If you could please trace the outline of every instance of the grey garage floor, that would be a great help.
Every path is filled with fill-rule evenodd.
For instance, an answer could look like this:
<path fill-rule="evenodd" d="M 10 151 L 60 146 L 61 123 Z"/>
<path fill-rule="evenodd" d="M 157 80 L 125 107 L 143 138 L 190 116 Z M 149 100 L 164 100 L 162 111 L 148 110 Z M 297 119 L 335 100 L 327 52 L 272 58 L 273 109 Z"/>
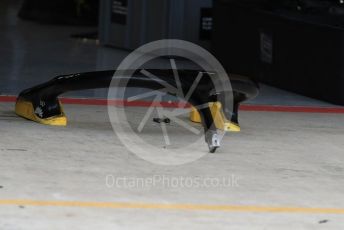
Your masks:
<path fill-rule="evenodd" d="M 113 131 L 107 115 L 107 108 L 103 106 L 90 106 L 66 105 L 66 111 L 69 116 L 69 126 L 65 128 L 44 126 L 24 120 L 13 115 L 13 103 L 2 103 L 0 107 L 1 158 L 0 165 L 0 229 L 175 229 L 344 229 L 344 134 L 344 116 L 339 114 L 315 114 L 260 112 L 243 112 L 241 119 L 243 129 L 241 133 L 226 135 L 222 148 L 215 154 L 207 154 L 199 160 L 179 166 L 160 166 L 141 159 L 127 150 Z M 208 178 L 229 178 L 232 183 L 198 186 L 190 186 L 183 184 L 181 178 L 204 181 Z M 154 122 L 149 122 L 147 130 L 141 135 L 156 139 L 162 134 Z M 165 183 L 130 185 L 131 180 L 156 178 L 163 175 Z M 145 108 L 128 108 L 128 117 L 137 117 L 144 114 Z M 185 139 L 192 138 L 187 131 L 172 123 L 173 129 L 180 129 L 178 135 Z M 113 184 L 113 178 L 128 178 L 127 182 Z M 206 144 L 196 147 L 194 151 L 207 152 Z M 168 183 L 176 179 L 176 184 Z M 130 123 L 137 124 L 134 118 Z M 152 133 L 150 129 L 159 130 Z"/>

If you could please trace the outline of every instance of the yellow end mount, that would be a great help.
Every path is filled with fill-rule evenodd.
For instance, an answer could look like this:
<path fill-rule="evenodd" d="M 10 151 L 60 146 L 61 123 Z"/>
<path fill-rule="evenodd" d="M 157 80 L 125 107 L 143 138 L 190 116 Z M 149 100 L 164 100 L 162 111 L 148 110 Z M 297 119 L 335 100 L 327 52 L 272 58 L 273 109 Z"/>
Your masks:
<path fill-rule="evenodd" d="M 66 126 L 67 124 L 67 118 L 65 115 L 60 102 L 58 102 L 60 109 L 60 113 L 56 115 L 46 118 L 42 118 L 38 116 L 43 112 L 42 107 L 37 107 L 35 111 L 33 104 L 32 103 L 32 102 L 19 98 L 16 103 L 15 108 L 15 110 L 16 114 L 27 119 L 46 125 L 59 126 Z"/>
<path fill-rule="evenodd" d="M 226 119 L 226 118 L 222 110 L 222 106 L 220 102 L 213 102 L 208 104 L 211 111 L 214 122 L 216 128 L 224 131 L 235 132 L 240 132 L 240 128 L 239 124 L 237 124 Z M 199 113 L 196 108 L 192 107 L 190 115 L 190 120 L 193 122 L 197 123 L 201 123 L 201 117 Z"/>

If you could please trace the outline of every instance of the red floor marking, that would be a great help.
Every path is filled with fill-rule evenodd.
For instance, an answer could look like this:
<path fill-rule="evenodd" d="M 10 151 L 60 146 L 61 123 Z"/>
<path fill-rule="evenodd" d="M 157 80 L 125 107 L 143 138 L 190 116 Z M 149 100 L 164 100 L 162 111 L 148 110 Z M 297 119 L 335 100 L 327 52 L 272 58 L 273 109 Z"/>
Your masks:
<path fill-rule="evenodd" d="M 187 108 L 191 106 L 184 104 L 180 105 L 176 102 L 164 102 L 154 103 L 147 101 L 108 100 L 106 99 L 93 99 L 71 98 L 61 98 L 61 102 L 65 104 L 88 105 L 99 105 L 103 106 L 110 105 L 121 105 L 135 107 L 146 107 L 151 106 L 160 107 L 175 108 L 182 107 Z M 241 105 L 240 110 L 243 111 L 269 112 L 282 112 L 305 113 L 323 113 L 344 114 L 344 107 L 325 107 L 303 106 L 292 106 L 258 105 Z M 0 102 L 16 102 L 16 96 L 0 96 Z"/>
<path fill-rule="evenodd" d="M 174 108 L 183 107 L 190 107 L 190 105 L 184 103 L 179 105 L 179 103 L 175 102 L 159 102 L 153 103 L 149 101 L 138 101 L 118 100 L 97 99 L 86 99 L 66 98 L 61 98 L 61 102 L 66 104 L 97 105 L 104 105 L 102 106 L 111 105 L 115 106 L 122 105 L 120 106 L 141 107 L 147 107 L 151 106 L 160 107 Z"/>
<path fill-rule="evenodd" d="M 16 97 L 14 96 L 0 96 L 0 102 L 15 102 L 16 101 Z"/>
<path fill-rule="evenodd" d="M 246 111 L 253 111 L 274 112 L 283 112 L 304 113 L 331 113 L 344 114 L 344 107 L 324 107 L 304 106 L 285 106 L 265 105 L 241 105 L 239 110 Z"/>

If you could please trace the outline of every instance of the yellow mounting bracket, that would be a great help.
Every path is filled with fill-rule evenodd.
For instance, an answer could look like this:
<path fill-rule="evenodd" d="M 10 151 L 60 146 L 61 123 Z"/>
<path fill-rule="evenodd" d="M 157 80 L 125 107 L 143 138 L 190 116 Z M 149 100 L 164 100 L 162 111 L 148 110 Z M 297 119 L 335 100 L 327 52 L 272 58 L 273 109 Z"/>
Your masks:
<path fill-rule="evenodd" d="M 208 104 L 211 111 L 216 128 L 221 130 L 233 132 L 240 132 L 240 127 L 239 125 L 228 120 L 226 118 L 222 110 L 222 106 L 220 102 L 213 102 Z M 192 107 L 190 115 L 190 120 L 193 122 L 197 123 L 201 123 L 201 117 L 198 111 L 193 107 Z"/>
<path fill-rule="evenodd" d="M 18 99 L 16 103 L 15 110 L 16 114 L 27 119 L 46 125 L 59 126 L 66 126 L 67 124 L 67 118 L 64 113 L 62 107 L 60 102 L 61 111 L 61 114 L 45 119 L 43 119 L 37 116 L 34 110 L 34 108 L 31 102 L 22 99 Z"/>

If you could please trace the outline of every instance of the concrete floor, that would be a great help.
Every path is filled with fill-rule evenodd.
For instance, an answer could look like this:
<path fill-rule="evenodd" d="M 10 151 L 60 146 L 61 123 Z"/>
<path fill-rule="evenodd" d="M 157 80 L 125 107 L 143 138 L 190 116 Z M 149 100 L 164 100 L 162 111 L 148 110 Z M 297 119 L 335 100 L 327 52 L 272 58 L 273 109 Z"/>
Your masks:
<path fill-rule="evenodd" d="M 5 134 L 1 136 L 0 186 L 0 229 L 179 229 L 183 228 L 196 229 L 344 229 L 344 153 L 344 116 L 339 114 L 314 114 L 259 112 L 243 112 L 241 118 L 243 132 L 236 134 L 227 134 L 222 147 L 216 154 L 208 154 L 198 160 L 188 164 L 177 166 L 160 166 L 143 160 L 128 151 L 114 133 L 109 122 L 106 106 L 90 106 L 66 105 L 66 111 L 71 122 L 67 128 L 59 128 L 39 125 L 16 117 L 13 113 L 13 103 L 2 103 L 0 107 L 0 133 Z M 166 176 L 165 180 L 177 180 L 179 184 L 158 183 L 154 185 L 148 184 L 135 186 L 125 183 L 114 185 L 109 182 L 109 178 L 149 179 L 158 176 Z M 211 178 L 231 178 L 233 183 L 200 187 L 183 185 L 180 178 L 198 179 Z M 144 108 L 129 108 L 127 114 L 144 114 Z M 184 138 L 189 138 L 188 133 L 181 127 L 178 135 Z M 142 132 L 153 139 L 158 137 L 159 133 Z M 200 146 L 194 150 L 207 152 L 206 144 Z M 151 129 L 156 124 L 150 123 Z"/>
<path fill-rule="evenodd" d="M 0 102 L 0 230 L 65 229 L 229 229 L 344 229 L 344 114 L 253 112 L 242 111 L 241 116 L 242 133 L 229 133 L 223 141 L 222 148 L 215 154 L 208 154 L 205 142 L 195 147 L 190 153 L 203 153 L 203 157 L 190 163 L 177 166 L 162 166 L 148 162 L 129 152 L 120 141 L 113 130 L 105 106 L 65 105 L 70 124 L 66 128 L 43 126 L 17 117 L 13 111 L 14 103 Z M 59 74 L 116 68 L 129 52 L 97 46 L 95 42 L 84 42 L 70 38 L 71 33 L 90 32 L 96 28 L 85 28 L 44 25 L 18 20 L 16 14 L 21 1 L 15 0 L 5 0 L 0 2 L 0 28 L 3 32 L 0 36 L 0 52 L 2 56 L 0 60 L 0 95 L 15 95 L 26 88 L 47 80 Z M 324 102 L 315 100 L 264 85 L 259 97 L 247 103 L 252 104 L 316 106 L 334 106 Z M 168 128 L 173 145 L 194 142 L 196 137 L 177 125 L 172 123 Z M 146 141 L 164 146 L 160 128 L 154 123 L 149 122 L 141 135 Z M 104 98 L 108 94 L 105 89 L 71 93 L 66 96 L 94 98 Z M 147 108 L 127 108 L 127 114 L 133 127 L 137 126 Z M 109 183 L 115 178 L 122 183 L 116 185 Z M 209 184 L 209 179 L 213 182 L 227 182 L 218 184 Z M 157 158 L 164 157 L 156 150 Z M 185 184 L 185 180 L 195 184 Z M 190 123 L 195 128 L 201 127 Z"/>

